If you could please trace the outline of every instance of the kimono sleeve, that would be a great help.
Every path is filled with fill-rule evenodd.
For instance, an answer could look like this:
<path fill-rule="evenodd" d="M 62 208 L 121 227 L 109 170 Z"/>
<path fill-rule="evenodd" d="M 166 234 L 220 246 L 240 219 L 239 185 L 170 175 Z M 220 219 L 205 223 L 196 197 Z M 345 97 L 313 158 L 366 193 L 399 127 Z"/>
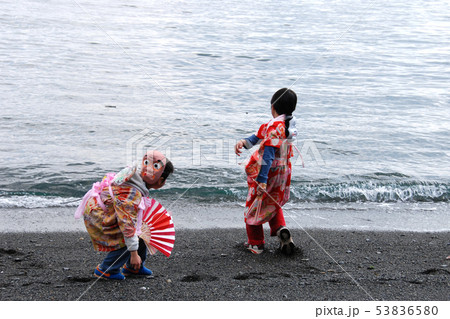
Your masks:
<path fill-rule="evenodd" d="M 255 134 L 258 139 L 263 140 L 265 137 L 265 133 L 267 126 L 267 124 L 262 124 L 259 129 L 257 133 Z"/>

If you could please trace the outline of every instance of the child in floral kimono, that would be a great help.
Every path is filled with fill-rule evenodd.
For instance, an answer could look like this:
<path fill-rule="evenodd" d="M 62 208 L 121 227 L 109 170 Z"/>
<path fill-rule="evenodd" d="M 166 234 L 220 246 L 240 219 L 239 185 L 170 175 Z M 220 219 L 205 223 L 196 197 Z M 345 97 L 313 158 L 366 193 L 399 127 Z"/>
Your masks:
<path fill-rule="evenodd" d="M 149 188 L 158 189 L 163 187 L 167 178 L 174 170 L 172 163 L 161 153 L 157 151 L 150 151 L 143 157 L 142 166 L 140 170 L 135 166 L 126 168 L 117 174 L 109 174 L 100 182 L 94 184 L 92 189 L 85 195 L 74 216 L 79 219 L 83 214 L 85 225 L 90 236 L 95 250 L 108 252 L 107 256 L 94 272 L 95 276 L 106 279 L 121 280 L 130 275 L 151 275 L 152 271 L 144 266 L 147 250 L 143 240 L 138 237 L 136 232 L 138 219 L 138 213 L 141 208 L 143 197 L 149 197 Z"/>
<path fill-rule="evenodd" d="M 240 156 L 242 147 L 248 149 L 260 142 L 259 149 L 253 153 L 246 166 L 247 180 L 249 189 L 246 203 L 247 211 L 245 215 L 246 228 L 248 239 L 245 245 L 253 254 L 261 254 L 264 249 L 264 242 L 263 223 L 269 222 L 271 236 L 278 236 L 282 253 L 289 255 L 293 253 L 295 247 L 289 230 L 286 226 L 282 206 L 288 201 L 290 193 L 291 167 L 290 159 L 293 155 L 291 142 L 296 136 L 295 120 L 292 115 L 296 107 L 297 99 L 296 93 L 289 89 L 284 88 L 277 91 L 271 99 L 271 111 L 273 119 L 259 128 L 257 134 L 241 140 L 235 146 L 235 153 Z"/>

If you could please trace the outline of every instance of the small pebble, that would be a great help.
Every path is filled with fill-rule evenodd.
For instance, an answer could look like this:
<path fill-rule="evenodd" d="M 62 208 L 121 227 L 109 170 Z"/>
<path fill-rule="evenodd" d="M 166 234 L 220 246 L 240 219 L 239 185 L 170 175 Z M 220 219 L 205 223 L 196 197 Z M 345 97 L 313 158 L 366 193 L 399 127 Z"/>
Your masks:
<path fill-rule="evenodd" d="M 228 255 L 224 253 L 223 254 L 222 252 L 221 257 L 226 257 Z"/>
<path fill-rule="evenodd" d="M 352 251 L 351 250 L 347 250 L 346 253 L 352 253 Z"/>
<path fill-rule="evenodd" d="M 63 270 L 66 271 L 70 270 L 70 268 L 66 267 L 64 267 Z"/>
<path fill-rule="evenodd" d="M 167 279 L 166 282 L 168 283 L 172 283 L 172 280 L 171 279 Z"/>
<path fill-rule="evenodd" d="M 144 287 L 141 287 L 138 289 L 142 290 L 146 290 L 148 288 Z"/>

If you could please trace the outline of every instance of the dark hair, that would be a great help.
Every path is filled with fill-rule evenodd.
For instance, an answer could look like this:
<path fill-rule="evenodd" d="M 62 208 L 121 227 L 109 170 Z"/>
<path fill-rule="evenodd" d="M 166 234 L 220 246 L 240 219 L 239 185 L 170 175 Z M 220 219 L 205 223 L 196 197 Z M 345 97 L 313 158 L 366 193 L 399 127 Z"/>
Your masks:
<path fill-rule="evenodd" d="M 295 110 L 297 102 L 297 96 L 295 92 L 291 90 L 286 88 L 282 88 L 277 91 L 273 96 L 271 100 L 271 104 L 272 104 L 276 112 L 280 115 L 284 114 L 286 115 L 285 122 L 285 128 L 286 138 L 289 134 L 288 130 L 289 128 L 289 123 L 292 118 L 292 114 Z"/>
<path fill-rule="evenodd" d="M 161 176 L 165 181 L 167 177 L 174 172 L 174 167 L 171 161 L 167 159 L 166 158 L 166 162 L 164 170 Z"/>

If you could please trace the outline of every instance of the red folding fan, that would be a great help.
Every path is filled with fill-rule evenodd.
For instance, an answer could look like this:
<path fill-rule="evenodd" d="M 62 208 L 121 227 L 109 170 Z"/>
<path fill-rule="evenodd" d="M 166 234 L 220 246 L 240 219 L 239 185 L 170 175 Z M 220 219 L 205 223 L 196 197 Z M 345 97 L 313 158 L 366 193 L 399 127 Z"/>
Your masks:
<path fill-rule="evenodd" d="M 175 231 L 172 217 L 168 211 L 159 203 L 155 199 L 145 198 L 145 205 L 146 207 L 143 212 L 141 229 L 141 233 L 139 237 L 143 239 L 148 249 L 152 255 L 159 251 L 168 257 L 169 257 L 174 246 L 175 238 Z"/>

